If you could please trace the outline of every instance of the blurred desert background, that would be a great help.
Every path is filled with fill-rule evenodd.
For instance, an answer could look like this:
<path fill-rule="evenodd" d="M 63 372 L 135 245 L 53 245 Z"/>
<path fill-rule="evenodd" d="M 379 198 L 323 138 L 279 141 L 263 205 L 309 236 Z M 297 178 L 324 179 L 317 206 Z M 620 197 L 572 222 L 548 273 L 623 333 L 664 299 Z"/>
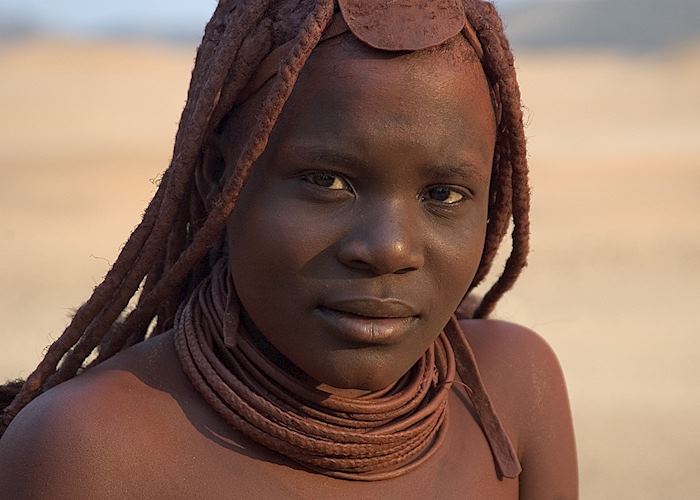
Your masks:
<path fill-rule="evenodd" d="M 532 180 L 532 252 L 528 269 L 497 311 L 497 316 L 528 325 L 546 338 L 558 354 L 568 382 L 577 435 L 582 499 L 697 499 L 700 486 L 700 12 L 693 1 L 655 2 L 664 10 L 654 17 L 654 1 L 593 0 L 562 2 L 501 2 L 514 42 L 528 125 Z M 39 29 L 27 22 L 6 23 L 0 47 L 0 379 L 23 377 L 34 367 L 46 346 L 60 335 L 72 312 L 99 282 L 140 217 L 168 160 L 194 57 L 195 39 L 214 3 L 209 1 L 188 26 L 193 35 L 174 37 L 162 30 L 149 37 L 145 28 L 95 32 Z M 595 23 L 595 15 L 603 15 L 612 28 Z M 669 21 L 666 8 L 681 10 Z"/>

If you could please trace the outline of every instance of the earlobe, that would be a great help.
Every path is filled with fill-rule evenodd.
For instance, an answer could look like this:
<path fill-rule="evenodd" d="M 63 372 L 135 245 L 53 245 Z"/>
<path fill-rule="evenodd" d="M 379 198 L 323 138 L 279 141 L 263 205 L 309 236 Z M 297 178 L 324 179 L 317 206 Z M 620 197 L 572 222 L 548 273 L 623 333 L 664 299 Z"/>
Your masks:
<path fill-rule="evenodd" d="M 220 146 L 219 136 L 213 135 L 207 143 L 203 151 L 201 164 L 196 168 L 194 174 L 195 178 L 196 188 L 203 203 L 207 211 L 211 209 L 213 202 L 220 192 L 223 183 L 227 174 L 226 161 Z"/>

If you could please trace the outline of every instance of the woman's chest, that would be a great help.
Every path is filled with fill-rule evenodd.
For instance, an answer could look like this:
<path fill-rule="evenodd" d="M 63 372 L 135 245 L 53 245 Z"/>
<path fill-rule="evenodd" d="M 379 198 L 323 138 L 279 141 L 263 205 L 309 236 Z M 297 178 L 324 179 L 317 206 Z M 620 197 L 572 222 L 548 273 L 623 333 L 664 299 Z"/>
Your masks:
<path fill-rule="evenodd" d="M 220 498 L 265 500 L 270 499 L 400 499 L 513 499 L 518 497 L 518 480 L 498 478 L 491 453 L 478 425 L 464 407 L 460 407 L 458 401 L 451 401 L 446 438 L 437 451 L 427 462 L 405 475 L 389 480 L 369 482 L 340 480 L 307 471 L 281 456 L 263 449 L 216 421 L 202 422 L 188 430 L 184 427 L 175 439 L 164 445 L 165 450 L 142 471 L 141 491 L 149 498 Z"/>
<path fill-rule="evenodd" d="M 433 499 L 447 500 L 454 499 L 518 499 L 518 480 L 497 480 L 492 470 L 467 464 L 458 468 L 440 462 L 426 463 L 419 469 L 399 478 L 372 482 L 343 481 L 297 469 L 292 465 L 258 461 L 253 465 L 242 463 L 235 457 L 226 463 L 211 463 L 207 459 L 194 461 L 176 468 L 163 467 L 139 488 L 144 497 L 150 498 L 253 499 L 259 500 L 296 499 L 327 499 L 331 500 L 394 499 L 401 500 L 418 499 L 422 500 Z"/>

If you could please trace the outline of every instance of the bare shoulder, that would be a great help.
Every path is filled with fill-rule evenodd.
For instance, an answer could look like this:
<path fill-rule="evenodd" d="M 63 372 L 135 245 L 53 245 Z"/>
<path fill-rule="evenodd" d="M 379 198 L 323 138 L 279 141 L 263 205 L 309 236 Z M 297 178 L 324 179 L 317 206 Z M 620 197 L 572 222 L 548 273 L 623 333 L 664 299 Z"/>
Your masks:
<path fill-rule="evenodd" d="M 535 390 L 543 384 L 565 386 L 560 364 L 552 348 L 541 336 L 529 328 L 510 322 L 498 320 L 464 320 L 460 323 L 477 357 L 481 371 L 486 372 L 487 376 L 508 382 L 509 386 L 515 384 L 519 392 L 528 388 Z"/>
<path fill-rule="evenodd" d="M 116 357 L 98 368 L 91 370 L 48 391 L 33 401 L 19 413 L 0 440 L 0 489 L 11 498 L 112 498 L 121 488 L 116 488 L 117 478 L 132 477 L 143 454 L 138 452 L 152 440 L 151 429 L 157 422 L 158 409 L 170 399 L 168 393 L 149 383 L 148 377 L 151 370 L 164 374 L 167 364 L 161 346 L 154 342 Z"/>
<path fill-rule="evenodd" d="M 520 480 L 520 498 L 577 498 L 578 485 L 576 453 L 572 419 L 564 376 L 556 354 L 545 340 L 535 332 L 523 326 L 508 322 L 495 320 L 464 320 L 461 325 L 474 351 L 480 371 L 498 412 L 513 436 L 523 468 Z"/>

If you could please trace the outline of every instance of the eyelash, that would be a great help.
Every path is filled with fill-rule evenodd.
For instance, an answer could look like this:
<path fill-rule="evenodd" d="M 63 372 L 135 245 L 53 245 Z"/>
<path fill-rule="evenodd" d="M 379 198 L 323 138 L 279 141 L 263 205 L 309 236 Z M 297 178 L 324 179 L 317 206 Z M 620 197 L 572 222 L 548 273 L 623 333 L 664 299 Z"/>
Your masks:
<path fill-rule="evenodd" d="M 302 179 L 307 182 L 324 190 L 333 191 L 343 191 L 354 192 L 350 184 L 342 175 L 331 172 L 323 171 L 318 172 L 312 172 L 302 175 Z M 466 190 L 456 188 L 449 185 L 435 185 L 427 187 L 417 198 L 421 201 L 429 201 L 427 194 L 434 190 L 447 188 L 448 196 L 456 194 L 460 197 L 456 201 L 448 202 L 440 200 L 435 200 L 437 204 L 447 207 L 457 205 L 466 200 L 470 197 Z M 324 181 L 333 180 L 333 182 L 330 186 L 324 185 Z M 342 185 L 339 187 L 331 187 L 339 181 Z"/>
<path fill-rule="evenodd" d="M 332 191 L 346 191 L 353 192 L 349 182 L 341 175 L 331 172 L 311 172 L 303 175 L 302 179 L 311 184 L 323 189 L 326 189 Z M 339 180 L 343 185 L 340 187 L 333 188 L 330 186 L 326 186 L 317 181 L 320 177 L 333 178 L 337 181 Z"/>
<path fill-rule="evenodd" d="M 423 193 L 428 193 L 433 190 L 446 188 L 449 194 L 448 195 L 456 194 L 460 197 L 456 201 L 448 202 L 440 200 L 435 200 L 442 205 L 451 206 L 456 205 L 467 199 L 468 197 L 467 193 L 463 190 L 447 185 L 434 185 L 426 189 Z M 427 200 L 425 194 L 421 194 L 420 198 L 423 201 Z"/>

